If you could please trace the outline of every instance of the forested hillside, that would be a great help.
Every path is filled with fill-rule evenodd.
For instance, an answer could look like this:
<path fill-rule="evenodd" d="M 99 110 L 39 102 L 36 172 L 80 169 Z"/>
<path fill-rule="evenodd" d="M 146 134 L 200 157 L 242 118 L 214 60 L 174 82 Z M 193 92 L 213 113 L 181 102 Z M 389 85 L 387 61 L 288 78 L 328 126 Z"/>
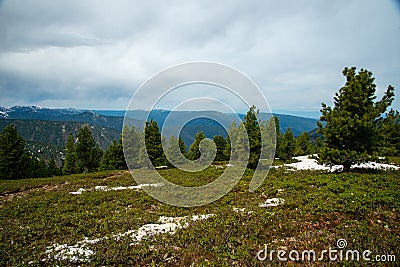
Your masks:
<path fill-rule="evenodd" d="M 55 146 L 65 147 L 69 132 L 76 135 L 80 128 L 87 126 L 89 127 L 97 144 L 103 149 L 105 149 L 111 144 L 112 140 L 117 140 L 120 136 L 120 131 L 116 129 L 104 127 L 94 126 L 87 123 L 79 122 L 57 121 L 35 120 L 11 119 L 0 119 L 0 131 L 8 125 L 11 124 L 15 124 L 23 139 L 33 144 L 43 144 Z"/>
<path fill-rule="evenodd" d="M 36 143 L 50 145 L 64 146 L 69 132 L 76 133 L 79 128 L 89 125 L 94 125 L 93 134 L 96 141 L 103 150 L 111 143 L 113 139 L 118 139 L 123 123 L 125 111 L 111 110 L 98 110 L 94 111 L 73 109 L 56 109 L 33 106 L 18 106 L 10 108 L 0 107 L 0 119 L 34 120 L 30 123 L 28 122 L 18 121 L 17 128 L 25 140 Z M 127 117 L 129 124 L 142 128 L 146 120 L 148 121 L 152 119 L 162 128 L 168 116 L 173 115 L 174 119 L 165 126 L 164 133 L 168 137 L 183 125 L 185 125 L 180 134 L 182 139 L 188 148 L 193 141 L 195 134 L 200 131 L 204 132 L 205 136 L 211 138 L 218 135 L 226 136 L 226 132 L 224 128 L 228 129 L 234 121 L 237 125 L 244 118 L 245 114 L 231 114 L 212 111 L 174 111 L 172 115 L 168 110 L 155 109 L 148 113 L 142 110 L 133 110 L 128 112 Z M 279 114 L 273 114 L 279 119 L 281 126 L 283 132 L 290 128 L 295 137 L 304 132 L 310 132 L 316 128 L 316 121 L 315 119 Z M 260 112 L 259 116 L 260 120 L 266 120 L 272 115 Z M 41 133 L 48 133 L 43 135 L 33 129 L 36 127 L 41 128 L 44 126 L 49 129 L 42 129 Z M 12 122 L 11 121 L 5 122 L 0 122 L 0 130 Z M 62 133 L 62 125 L 68 125 L 66 130 Z"/>

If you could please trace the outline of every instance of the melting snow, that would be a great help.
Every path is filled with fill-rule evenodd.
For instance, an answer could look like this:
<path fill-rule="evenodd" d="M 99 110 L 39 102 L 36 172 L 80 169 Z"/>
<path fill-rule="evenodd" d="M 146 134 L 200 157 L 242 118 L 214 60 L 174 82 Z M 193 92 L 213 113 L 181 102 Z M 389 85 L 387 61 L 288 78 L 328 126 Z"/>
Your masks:
<path fill-rule="evenodd" d="M 66 261 L 75 262 L 73 263 L 82 262 L 86 262 L 90 261 L 90 256 L 94 254 L 94 252 L 85 245 L 86 244 L 82 241 L 73 246 L 69 246 L 66 244 L 58 245 L 60 244 L 53 244 L 52 246 L 48 247 L 46 251 L 44 252 L 47 254 L 53 254 L 53 258 L 56 260 L 61 261 L 61 260 Z M 48 255 L 48 258 L 51 258 L 51 255 Z M 41 260 L 46 262 L 46 259 Z"/>
<path fill-rule="evenodd" d="M 144 239 L 160 234 L 167 233 L 174 234 L 177 229 L 186 228 L 189 226 L 189 220 L 192 221 L 205 220 L 215 215 L 213 214 L 206 214 L 204 215 L 194 215 L 191 217 L 186 216 L 182 217 L 170 217 L 160 216 L 158 223 L 146 224 L 135 230 L 129 230 L 123 233 L 113 235 L 111 238 L 107 237 L 103 237 L 95 239 L 89 239 L 85 236 L 84 240 L 78 242 L 74 245 L 60 244 L 54 244 L 48 247 L 45 253 L 48 254 L 48 258 L 60 261 L 67 261 L 75 263 L 82 262 L 90 262 L 90 256 L 94 255 L 94 251 L 90 249 L 89 245 L 95 244 L 103 240 L 112 239 L 118 241 L 123 237 L 129 236 L 133 242 L 131 245 L 137 244 Z M 43 259 L 42 261 L 46 261 L 47 259 Z"/>
<path fill-rule="evenodd" d="M 268 199 L 263 203 L 261 203 L 257 206 L 262 207 L 272 207 L 280 205 L 285 203 L 285 200 L 281 198 L 270 198 L 272 199 Z"/>
<path fill-rule="evenodd" d="M 169 167 L 167 166 L 158 166 L 154 168 L 158 169 L 165 169 Z"/>
<path fill-rule="evenodd" d="M 237 213 L 244 212 L 245 210 L 245 208 L 239 208 L 233 207 L 233 211 Z"/>
<path fill-rule="evenodd" d="M 245 212 L 245 208 L 239 208 L 233 207 L 233 211 L 237 213 L 244 213 Z M 247 214 L 251 214 L 254 212 L 252 211 L 248 211 Z"/>
<path fill-rule="evenodd" d="M 315 159 L 309 158 L 309 156 L 297 156 L 299 157 L 294 157 L 295 160 L 296 158 L 299 162 L 287 164 L 282 165 L 291 169 L 298 170 L 324 170 L 332 172 L 333 172 L 344 169 L 342 165 L 335 165 L 331 166 L 323 165 L 319 164 L 317 160 Z M 400 167 L 388 164 L 385 164 L 373 162 L 367 162 L 369 163 L 355 164 L 351 167 L 352 169 L 356 168 L 377 169 L 381 170 L 382 169 L 389 169 L 400 170 Z M 275 166 L 277 168 L 282 166 Z"/>
<path fill-rule="evenodd" d="M 8 113 L 3 111 L 0 111 L 0 118 L 8 118 Z"/>
<path fill-rule="evenodd" d="M 82 192 L 88 191 L 86 189 L 80 188 L 79 187 L 78 191 L 72 192 L 69 193 L 75 195 L 82 194 Z"/>
<path fill-rule="evenodd" d="M 88 189 L 80 188 L 76 191 L 72 192 L 70 192 L 70 194 L 77 195 L 79 195 L 83 193 L 83 192 L 92 191 L 110 191 L 129 190 L 141 189 L 144 187 L 158 187 L 163 185 L 159 183 L 157 184 L 141 184 L 134 186 L 121 186 L 117 187 L 99 186 L 95 186 L 95 188 L 93 189 Z"/>

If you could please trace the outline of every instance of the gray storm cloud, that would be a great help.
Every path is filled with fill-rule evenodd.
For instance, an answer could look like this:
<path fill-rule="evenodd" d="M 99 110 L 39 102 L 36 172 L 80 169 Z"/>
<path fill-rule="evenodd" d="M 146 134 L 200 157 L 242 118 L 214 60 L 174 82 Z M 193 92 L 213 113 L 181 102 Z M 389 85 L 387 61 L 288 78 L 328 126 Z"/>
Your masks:
<path fill-rule="evenodd" d="M 344 82 L 340 72 L 344 66 L 354 66 L 371 70 L 377 79 L 378 93 L 382 93 L 389 84 L 400 88 L 400 12 L 394 1 L 200 1 L 47 1 L 0 1 L 0 105 L 17 105 L 34 104 L 50 106 L 101 109 L 124 109 L 137 88 L 150 76 L 172 65 L 192 61 L 213 61 L 229 65 L 240 70 L 254 80 L 263 91 L 273 109 L 290 109 L 319 110 L 321 101 L 330 102 L 335 92 Z M 398 95 L 393 106 L 398 109 L 400 104 Z"/>

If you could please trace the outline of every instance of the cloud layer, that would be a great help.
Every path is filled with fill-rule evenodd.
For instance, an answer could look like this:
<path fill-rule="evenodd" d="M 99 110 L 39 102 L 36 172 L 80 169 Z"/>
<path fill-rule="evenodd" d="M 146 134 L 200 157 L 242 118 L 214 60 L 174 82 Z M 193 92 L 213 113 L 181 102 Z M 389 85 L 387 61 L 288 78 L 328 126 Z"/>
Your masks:
<path fill-rule="evenodd" d="M 34 104 L 48 106 L 102 109 L 125 109 L 136 89 L 150 76 L 172 65 L 192 61 L 212 61 L 229 65 L 243 72 L 255 81 L 268 99 L 272 109 L 308 111 L 318 111 L 322 101 L 331 104 L 333 95 L 345 83 L 340 71 L 346 66 L 355 66 L 373 71 L 380 96 L 390 83 L 400 90 L 400 10 L 395 1 L 172 1 L 71 1 L 63 2 L 50 0 L 17 2 L 19 1 L 0 1 L 0 105 L 17 105 Z M 394 108 L 400 108 L 400 98 L 397 94 Z"/>

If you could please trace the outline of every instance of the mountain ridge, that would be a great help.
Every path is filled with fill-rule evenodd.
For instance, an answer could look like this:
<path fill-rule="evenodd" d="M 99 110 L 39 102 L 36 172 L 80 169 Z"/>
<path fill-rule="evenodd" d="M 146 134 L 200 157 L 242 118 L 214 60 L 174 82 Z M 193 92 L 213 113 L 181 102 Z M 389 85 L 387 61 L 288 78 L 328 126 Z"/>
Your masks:
<path fill-rule="evenodd" d="M 221 135 L 226 136 L 226 130 L 230 127 L 233 122 L 238 123 L 244 118 L 245 114 L 222 113 L 215 111 L 173 111 L 157 109 L 151 111 L 139 110 L 131 110 L 126 113 L 125 122 L 128 125 L 142 128 L 147 117 L 156 121 L 166 137 L 178 133 L 182 136 L 187 147 L 193 142 L 195 133 L 203 131 L 207 137 L 211 138 L 216 135 Z M 119 115 L 125 114 L 125 111 L 119 110 L 83 110 L 71 108 L 48 108 L 37 106 L 26 106 L 0 107 L 0 119 L 9 120 L 13 119 L 30 121 L 34 120 L 67 123 L 65 122 L 85 124 L 89 126 L 104 128 L 106 132 L 112 132 L 111 136 L 116 136 L 115 131 L 121 132 L 124 121 L 124 117 Z M 316 119 L 301 117 L 292 115 L 278 114 L 272 114 L 279 118 L 282 133 L 290 127 L 295 137 L 304 131 L 311 132 L 316 128 Z M 267 113 L 259 113 L 260 120 L 268 119 L 272 115 Z M 172 116 L 167 125 L 164 125 L 168 116 Z M 106 147 L 107 143 L 102 142 L 101 147 Z M 19 121 L 20 128 L 23 128 L 23 122 Z M 32 128 L 27 121 L 25 127 Z M 43 124 L 43 122 L 37 122 L 37 124 Z M 49 140 L 48 144 L 52 144 L 51 140 Z M 30 138 L 29 141 L 36 141 Z"/>

